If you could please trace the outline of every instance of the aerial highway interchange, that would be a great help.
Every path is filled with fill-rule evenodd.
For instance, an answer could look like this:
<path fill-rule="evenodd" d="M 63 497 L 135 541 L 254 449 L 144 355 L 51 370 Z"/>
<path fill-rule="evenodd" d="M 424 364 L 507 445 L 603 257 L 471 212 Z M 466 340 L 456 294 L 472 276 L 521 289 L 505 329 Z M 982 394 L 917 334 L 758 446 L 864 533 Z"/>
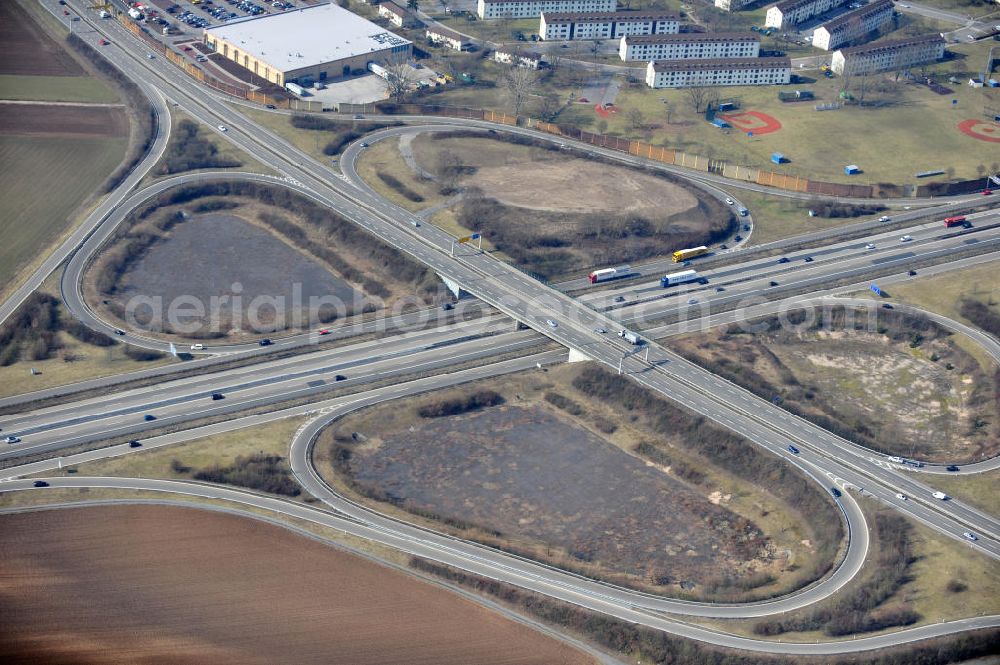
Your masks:
<path fill-rule="evenodd" d="M 96 331 L 114 334 L 117 325 L 102 320 L 85 302 L 81 285 L 86 264 L 133 210 L 159 193 L 189 182 L 243 179 L 289 188 L 335 211 L 428 266 L 468 297 L 458 302 L 470 315 L 447 320 L 437 308 L 400 314 L 386 322 L 337 327 L 330 336 L 309 332 L 274 339 L 274 345 L 205 343 L 188 361 L 142 373 L 153 383 L 130 384 L 143 377 L 114 377 L 1 399 L 3 433 L 15 433 L 23 440 L 0 451 L 1 492 L 37 491 L 32 481 L 42 477 L 53 488 L 112 488 L 218 499 L 326 525 L 407 552 L 669 633 L 727 647 L 782 654 L 830 654 L 858 652 L 999 625 L 1000 615 L 937 623 L 844 642 L 791 643 L 724 633 L 665 615 L 700 617 L 759 617 L 807 606 L 835 593 L 862 569 L 869 548 L 867 523 L 855 495 L 872 498 L 996 560 L 1000 558 L 1000 519 L 962 501 L 933 498 L 935 474 L 946 473 L 939 465 L 910 468 L 823 429 L 695 365 L 670 349 L 670 336 L 802 307 L 844 304 L 878 309 L 878 301 L 837 297 L 877 281 L 889 285 L 921 276 L 997 260 L 1000 214 L 996 207 L 968 214 L 971 229 L 945 230 L 939 221 L 949 211 L 983 203 L 978 197 L 899 201 L 909 209 L 891 211 L 891 229 L 874 219 L 847 240 L 833 231 L 819 235 L 805 250 L 785 241 L 774 243 L 773 254 L 735 247 L 693 264 L 703 280 L 667 290 L 660 287 L 659 276 L 672 269 L 664 261 L 637 266 L 637 276 L 592 289 L 582 279 L 547 285 L 486 253 L 461 245 L 455 250 L 452 236 L 380 196 L 354 170 L 363 147 L 355 141 L 335 167 L 320 162 L 241 113 L 238 105 L 196 82 L 162 58 L 145 58 L 141 41 L 114 21 L 101 21 L 84 5 L 68 0 L 90 33 L 111 40 L 101 53 L 143 88 L 156 111 L 158 132 L 145 158 L 17 292 L 0 306 L 2 321 L 49 275 L 59 269 L 63 303 L 72 316 Z M 478 379 L 567 361 L 594 360 L 732 431 L 797 467 L 826 491 L 834 489 L 847 529 L 847 546 L 834 571 L 812 586 L 774 600 L 738 604 L 695 603 L 662 598 L 591 580 L 526 559 L 399 521 L 348 500 L 322 480 L 312 464 L 312 446 L 323 427 L 360 407 Z M 45 476 L 46 472 L 90 460 L 127 455 L 294 415 L 312 416 L 289 443 L 289 459 L 297 482 L 324 505 L 317 507 L 217 485 L 149 479 Z M 209 127 L 226 126 L 222 138 L 280 173 L 279 177 L 229 171 L 176 176 L 136 189 L 168 144 L 171 108 L 177 107 Z M 406 124 L 366 136 L 366 143 L 458 127 L 529 134 L 539 140 L 564 141 L 536 132 L 476 120 L 400 117 Z M 923 313 L 977 340 L 994 360 L 1000 359 L 1000 343 L 989 335 L 932 313 Z M 699 173 L 696 182 L 712 196 L 725 197 L 717 185 L 758 190 L 762 186 Z M 129 343 L 163 352 L 172 345 L 157 336 L 128 330 Z M 995 471 L 1000 462 L 991 459 L 965 465 L 951 476 Z M 607 150 L 574 144 L 572 148 L 627 162 L 633 158 Z M 644 337 L 641 352 L 615 334 L 624 327 Z M 55 1 L 42 3 L 63 21 Z M 126 441 L 142 438 L 142 447 L 129 447 Z M 689 171 L 663 167 L 694 180 Z"/>

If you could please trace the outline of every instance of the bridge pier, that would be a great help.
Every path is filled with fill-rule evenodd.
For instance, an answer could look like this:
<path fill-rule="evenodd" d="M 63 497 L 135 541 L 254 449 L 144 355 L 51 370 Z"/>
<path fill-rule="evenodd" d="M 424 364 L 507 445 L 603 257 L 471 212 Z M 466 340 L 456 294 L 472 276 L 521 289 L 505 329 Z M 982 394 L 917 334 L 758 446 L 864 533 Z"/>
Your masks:
<path fill-rule="evenodd" d="M 444 276 L 438 274 L 446 286 L 456 299 L 460 299 L 468 293 L 462 289 L 459 284 Z"/>

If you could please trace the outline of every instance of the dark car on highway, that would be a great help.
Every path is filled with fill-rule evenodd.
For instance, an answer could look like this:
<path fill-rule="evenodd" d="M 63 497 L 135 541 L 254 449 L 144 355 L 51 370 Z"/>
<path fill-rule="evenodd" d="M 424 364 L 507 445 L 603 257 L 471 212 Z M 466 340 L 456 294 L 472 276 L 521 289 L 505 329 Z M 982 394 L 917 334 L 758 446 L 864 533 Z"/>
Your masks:
<path fill-rule="evenodd" d="M 792 445 L 789 445 L 787 449 L 788 449 L 788 451 L 796 455 L 800 453 L 800 450 L 796 447 Z"/>
<path fill-rule="evenodd" d="M 34 482 L 34 487 L 40 488 L 45 487 L 49 487 L 49 483 L 45 481 L 39 480 Z"/>
<path fill-rule="evenodd" d="M 224 394 L 220 393 L 217 392 L 212 394 L 211 399 L 214 401 L 220 400 L 224 399 Z"/>
<path fill-rule="evenodd" d="M 272 344 L 272 340 L 268 338 L 264 338 L 259 341 L 259 345 L 262 346 L 268 346 Z"/>
<path fill-rule="evenodd" d="M 960 468 L 956 465 L 950 465 L 946 467 L 946 470 L 950 472 L 956 472 L 960 470 Z"/>
<path fill-rule="evenodd" d="M 133 440 L 129 441 L 129 446 L 132 448 L 137 448 L 142 446 L 141 442 L 137 440 Z"/>

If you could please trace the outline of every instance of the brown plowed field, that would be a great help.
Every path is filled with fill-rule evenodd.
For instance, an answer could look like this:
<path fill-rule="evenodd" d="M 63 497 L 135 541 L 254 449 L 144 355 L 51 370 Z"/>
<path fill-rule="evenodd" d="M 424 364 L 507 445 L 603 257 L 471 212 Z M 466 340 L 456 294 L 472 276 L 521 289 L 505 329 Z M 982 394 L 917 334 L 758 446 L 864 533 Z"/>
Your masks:
<path fill-rule="evenodd" d="M 103 137 L 120 137 L 128 135 L 128 120 L 124 107 L 77 106 L 38 104 L 0 104 L 0 134 L 7 135 L 30 136 Z"/>
<path fill-rule="evenodd" d="M 0 74 L 63 76 L 83 76 L 87 74 L 74 59 L 57 43 L 49 37 L 21 6 L 12 0 L 0 1 Z"/>
<path fill-rule="evenodd" d="M 460 597 L 401 573 L 256 520 L 190 509 L 161 506 L 106 506 L 0 516 L 0 599 L 4 626 L 0 633 L 0 662 L 40 665 L 55 663 L 185 663 L 241 664 L 312 663 L 355 665 L 397 663 L 410 665 L 537 664 L 593 664 L 591 657 Z"/>

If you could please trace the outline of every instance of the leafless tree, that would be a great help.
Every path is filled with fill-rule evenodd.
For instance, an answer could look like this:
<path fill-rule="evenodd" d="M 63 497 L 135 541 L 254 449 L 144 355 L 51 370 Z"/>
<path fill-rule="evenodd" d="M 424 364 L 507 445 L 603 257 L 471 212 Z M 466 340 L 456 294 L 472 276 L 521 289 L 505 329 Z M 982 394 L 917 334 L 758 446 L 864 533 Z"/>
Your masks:
<path fill-rule="evenodd" d="M 561 107 L 561 102 L 557 95 L 549 94 L 541 97 L 538 104 L 537 111 L 541 119 L 548 121 L 552 121 L 558 114 Z"/>
<path fill-rule="evenodd" d="M 689 103 L 696 113 L 700 113 L 705 109 L 705 105 L 709 98 L 711 92 L 711 88 L 700 86 L 693 86 L 684 88 L 686 94 L 687 94 Z"/>
<path fill-rule="evenodd" d="M 514 115 L 519 115 L 528 97 L 534 94 L 538 86 L 539 77 L 536 70 L 526 67 L 521 67 L 513 64 L 501 74 L 501 83 L 504 87 L 510 99 Z M 512 56 L 516 62 L 518 57 L 516 53 Z"/>
<path fill-rule="evenodd" d="M 401 103 L 410 87 L 411 81 L 411 71 L 408 65 L 404 62 L 383 63 L 386 74 L 384 82 L 388 95 L 397 103 Z"/>
<path fill-rule="evenodd" d="M 633 107 L 627 111 L 626 116 L 630 128 L 634 131 L 638 131 L 644 128 L 646 124 L 646 120 L 640 108 Z"/>

